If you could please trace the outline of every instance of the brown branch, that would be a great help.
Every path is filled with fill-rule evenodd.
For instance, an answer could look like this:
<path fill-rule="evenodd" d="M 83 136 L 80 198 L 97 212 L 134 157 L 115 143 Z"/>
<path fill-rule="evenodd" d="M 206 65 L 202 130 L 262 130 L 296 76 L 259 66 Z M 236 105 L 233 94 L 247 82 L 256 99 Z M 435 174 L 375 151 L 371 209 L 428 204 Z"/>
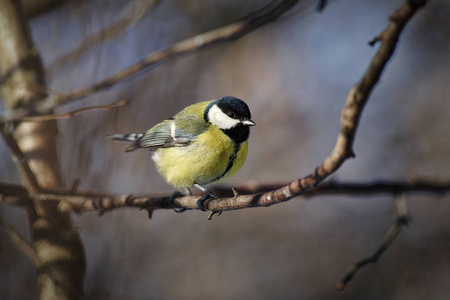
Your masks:
<path fill-rule="evenodd" d="M 45 269 L 46 265 L 34 249 L 31 244 L 28 243 L 25 238 L 20 235 L 5 219 L 0 216 L 0 227 L 2 227 L 6 233 L 12 245 L 37 269 Z M 72 294 L 78 294 L 78 291 L 73 289 L 70 285 L 65 282 L 58 281 L 58 276 L 53 269 L 47 269 L 46 271 L 48 275 L 54 284 L 65 289 L 71 289 Z"/>
<path fill-rule="evenodd" d="M 170 196 L 152 195 L 121 195 L 103 194 L 79 191 L 46 191 L 42 194 L 29 196 L 26 190 L 22 187 L 17 185 L 5 184 L 0 184 L 0 201 L 18 205 L 25 205 L 30 203 L 33 198 L 40 201 L 59 201 L 58 209 L 62 212 L 67 213 L 71 211 L 79 213 L 93 211 L 103 212 L 126 207 L 144 208 L 149 210 L 181 208 L 192 208 L 197 209 L 196 203 L 200 196 L 193 196 L 177 198 L 173 204 L 170 203 Z M 325 183 L 302 194 L 303 197 L 332 196 L 344 195 L 351 196 L 390 194 L 391 195 L 411 193 L 424 193 L 432 195 L 443 195 L 450 192 L 450 182 L 436 182 L 419 180 L 412 182 L 390 181 L 377 181 L 370 183 L 341 183 L 333 182 Z M 250 184 L 241 185 L 235 189 L 240 193 L 234 194 L 232 188 L 225 186 L 215 186 L 210 189 L 218 196 L 225 197 L 235 197 L 240 198 L 239 194 L 251 194 L 263 192 L 267 190 L 271 190 L 275 187 L 280 186 L 280 184 Z M 21 197 L 21 202 L 17 202 L 19 197 Z M 215 206 L 213 211 L 219 211 Z M 217 200 L 211 200 L 212 204 Z M 182 203 L 178 202 L 183 199 Z"/>
<path fill-rule="evenodd" d="M 410 182 L 406 181 L 398 181 L 379 180 L 366 183 L 346 183 L 331 181 L 322 184 L 314 188 L 304 192 L 301 196 L 309 197 L 309 196 L 332 195 L 344 195 L 351 196 L 389 194 L 406 193 L 410 192 L 419 193 L 425 193 L 444 194 L 450 192 L 450 182 L 444 182 L 425 180 L 415 180 Z M 287 183 L 270 183 L 268 184 L 251 182 L 238 186 L 237 188 L 241 194 L 246 195 L 261 193 L 265 193 L 283 187 Z M 209 188 L 215 195 L 223 195 L 232 196 L 231 186 L 220 185 Z"/>
<path fill-rule="evenodd" d="M 42 267 L 42 262 L 41 260 L 31 245 L 4 219 L 0 215 L 0 224 L 4 229 L 11 242 L 20 253 L 24 255 L 31 264 L 37 268 Z"/>
<path fill-rule="evenodd" d="M 10 149 L 13 160 L 16 164 L 19 170 L 23 180 L 25 181 L 25 185 L 30 193 L 37 193 L 40 191 L 40 187 L 35 175 L 29 166 L 28 161 L 14 138 L 13 138 L 11 130 L 9 129 L 7 125 L 0 123 L 0 130 L 5 142 Z"/>
<path fill-rule="evenodd" d="M 263 25 L 276 19 L 296 4 L 299 0 L 282 0 L 272 2 L 265 7 L 255 12 L 250 13 L 249 15 L 241 20 L 223 27 L 203 33 L 176 43 L 163 50 L 152 53 L 139 62 L 123 70 L 118 72 L 103 80 L 90 86 L 65 94 L 51 97 L 47 103 L 39 108 L 38 111 L 45 111 L 49 108 L 57 105 L 61 105 L 74 100 L 84 98 L 94 93 L 111 87 L 119 82 L 153 66 L 168 60 L 190 54 L 198 52 L 203 49 L 228 41 L 233 41 Z"/>
<path fill-rule="evenodd" d="M 327 0 L 319 0 L 319 4 L 318 2 L 317 7 L 316 9 L 320 12 L 324 12 L 323 11 L 327 5 Z"/>
<path fill-rule="evenodd" d="M 86 111 L 93 110 L 109 110 L 127 105 L 130 102 L 127 100 L 120 100 L 106 105 L 102 105 L 90 106 L 75 110 L 66 113 L 58 114 L 40 115 L 28 117 L 23 117 L 18 119 L 18 121 L 27 121 L 32 122 L 43 121 L 54 120 L 58 119 L 71 118 L 75 117 L 76 114 Z"/>
<path fill-rule="evenodd" d="M 12 157 L 18 168 L 22 178 L 27 188 L 28 193 L 32 194 L 36 194 L 40 192 L 41 188 L 34 173 L 29 164 L 27 159 L 12 135 L 11 129 L 10 131 L 5 124 L 0 123 L 0 130 L 3 137 L 5 141 L 11 152 Z M 36 211 L 37 216 L 44 216 L 44 209 L 39 201 L 33 199 L 32 202 Z"/>
<path fill-rule="evenodd" d="M 59 68 L 68 63 L 81 57 L 88 50 L 98 44 L 105 42 L 122 34 L 130 27 L 138 21 L 152 8 L 161 0 L 136 0 L 129 2 L 120 14 L 119 18 L 111 25 L 88 37 L 79 45 L 69 53 L 56 60 L 47 70 L 47 75 L 51 77 Z"/>
<path fill-rule="evenodd" d="M 21 3 L 24 11 L 24 15 L 28 18 L 32 18 L 36 16 L 44 13 L 62 4 L 66 0 L 20 0 Z"/>
<path fill-rule="evenodd" d="M 363 267 L 371 263 L 376 263 L 381 256 L 388 248 L 399 234 L 402 228 L 408 226 L 408 221 L 406 197 L 402 194 L 398 194 L 395 200 L 395 204 L 397 215 L 395 222 L 391 225 L 386 234 L 381 244 L 377 250 L 371 255 L 361 260 L 350 266 L 348 271 L 342 280 L 336 286 L 337 290 L 342 291 L 346 286 L 348 282 L 352 280 L 355 274 Z"/>

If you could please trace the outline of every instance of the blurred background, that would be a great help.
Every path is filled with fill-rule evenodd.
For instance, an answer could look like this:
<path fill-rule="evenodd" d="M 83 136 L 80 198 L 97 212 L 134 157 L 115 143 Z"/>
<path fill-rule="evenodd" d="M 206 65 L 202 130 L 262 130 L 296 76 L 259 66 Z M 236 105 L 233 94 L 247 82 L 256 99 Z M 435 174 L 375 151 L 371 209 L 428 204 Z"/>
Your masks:
<path fill-rule="evenodd" d="M 334 288 L 352 263 L 372 253 L 395 218 L 393 196 L 296 198 L 286 203 L 270 207 L 227 212 L 208 221 L 206 213 L 195 211 L 177 214 L 170 210 L 156 211 L 150 221 L 145 211 L 126 209 L 109 212 L 99 218 L 95 212 L 73 216 L 84 243 L 88 263 L 85 288 L 88 299 L 445 299 L 450 295 L 450 198 L 416 194 L 407 196 L 413 221 L 376 264 L 362 269 L 343 293 Z M 59 112 L 126 99 L 131 101 L 128 106 L 110 111 L 90 111 L 58 122 L 60 159 L 66 187 L 70 187 L 76 178 L 81 180 L 80 189 L 121 194 L 158 193 L 170 194 L 172 190 L 157 173 L 148 151 L 123 152 L 124 145 L 112 142 L 105 137 L 109 133 L 142 132 L 190 104 L 227 95 L 239 97 L 247 102 L 257 125 L 251 131 L 249 155 L 243 169 L 225 184 L 236 185 L 245 182 L 284 182 L 307 175 L 332 151 L 339 130 L 340 113 L 350 88 L 359 80 L 377 49 L 367 43 L 388 25 L 388 16 L 405 1 L 333 0 L 321 14 L 314 10 L 317 0 L 301 2 L 281 18 L 237 40 L 180 59 L 172 60 L 124 81 L 110 89 L 60 108 Z M 416 177 L 439 180 L 450 180 L 450 100 L 450 59 L 450 1 L 431 1 L 407 25 L 394 56 L 365 108 L 355 142 L 356 159 L 347 161 L 332 179 L 339 181 L 370 182 L 377 179 L 406 180 Z M 271 1 L 207 0 L 164 0 L 147 11 L 142 7 L 149 1 L 90 0 L 67 0 L 61 6 L 29 20 L 33 38 L 47 70 L 47 82 L 53 90 L 69 92 L 96 82 L 178 41 L 233 22 L 262 7 Z M 35 269 L 1 235 L 0 272 L 0 299 L 38 299 Z M 141 14 L 141 18 L 109 39 L 90 48 L 76 59 L 60 60 L 89 37 L 114 23 L 120 16 Z M 29 237 L 27 216 L 23 209 L 0 203 L 0 213 L 24 236 Z M 19 174 L 2 139 L 0 143 L 0 182 L 20 183 Z"/>

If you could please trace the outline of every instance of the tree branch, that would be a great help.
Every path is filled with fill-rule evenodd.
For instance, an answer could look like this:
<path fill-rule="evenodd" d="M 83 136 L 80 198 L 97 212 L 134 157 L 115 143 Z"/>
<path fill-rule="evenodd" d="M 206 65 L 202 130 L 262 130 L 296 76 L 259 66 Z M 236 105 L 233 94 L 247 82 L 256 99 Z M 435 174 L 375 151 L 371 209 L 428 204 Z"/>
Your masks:
<path fill-rule="evenodd" d="M 66 113 L 58 114 L 40 115 L 27 117 L 23 117 L 18 119 L 19 121 L 38 122 L 60 119 L 69 118 L 73 118 L 77 114 L 85 111 L 94 110 L 109 110 L 127 105 L 130 102 L 127 100 L 120 100 L 106 105 L 102 105 L 90 106 L 75 110 Z"/>
<path fill-rule="evenodd" d="M 79 58 L 87 51 L 94 46 L 100 43 L 103 43 L 122 34 L 130 27 L 144 16 L 151 9 L 161 0 L 135 0 L 128 3 L 120 14 L 118 19 L 111 25 L 88 37 L 79 45 L 69 53 L 61 57 L 54 62 L 52 64 L 47 70 L 47 75 L 51 77 L 58 69 L 69 62 Z"/>
<path fill-rule="evenodd" d="M 94 93 L 111 87 L 119 82 L 153 66 L 168 60 L 197 52 L 203 49 L 228 41 L 233 41 L 250 32 L 276 19 L 296 4 L 299 0 L 282 0 L 272 2 L 265 7 L 255 12 L 250 13 L 248 16 L 239 21 L 220 28 L 203 33 L 174 44 L 165 49 L 151 54 L 139 62 L 99 82 L 92 85 L 66 94 L 50 97 L 46 104 L 37 109 L 43 111 L 55 106 L 64 104 L 70 101 L 84 98 Z"/>
<path fill-rule="evenodd" d="M 342 280 L 336 286 L 337 290 L 342 291 L 346 286 L 348 282 L 352 280 L 357 271 L 363 267 L 371 263 L 376 263 L 381 256 L 388 248 L 399 234 L 402 228 L 407 226 L 409 217 L 407 214 L 407 208 L 406 197 L 402 194 L 398 194 L 395 199 L 395 205 L 397 214 L 397 218 L 388 230 L 381 244 L 377 250 L 371 255 L 361 260 L 350 266 L 348 271 Z"/>
<path fill-rule="evenodd" d="M 36 16 L 46 12 L 57 6 L 62 4 L 65 0 L 20 0 L 22 6 L 24 11 L 24 15 L 28 18 L 32 18 Z"/>
<path fill-rule="evenodd" d="M 7 235 L 10 239 L 12 246 L 13 244 L 17 250 L 27 258 L 27 259 L 34 267 L 38 268 L 42 266 L 42 262 L 41 260 L 31 245 L 16 231 L 15 231 L 13 227 L 9 225 L 9 223 L 0 216 L 0 224 L 3 228 Z"/>
<path fill-rule="evenodd" d="M 196 203 L 201 196 L 193 196 L 177 198 L 174 203 L 170 203 L 170 196 L 152 195 L 120 195 L 93 193 L 84 191 L 77 192 L 73 191 L 68 192 L 64 191 L 46 191 L 42 194 L 30 196 L 24 188 L 18 185 L 4 184 L 0 183 L 0 200 L 7 203 L 18 204 L 18 197 L 23 198 L 19 204 L 26 205 L 30 203 L 33 199 L 41 201 L 59 201 L 58 209 L 65 214 L 72 211 L 79 213 L 91 211 L 104 212 L 126 207 L 144 208 L 151 211 L 158 209 L 189 208 L 197 209 Z M 450 192 L 450 182 L 436 182 L 419 180 L 413 182 L 391 181 L 377 181 L 369 183 L 341 183 L 333 182 L 325 183 L 302 194 L 303 197 L 332 196 L 344 195 L 351 196 L 391 194 L 393 195 L 411 193 L 424 193 L 432 195 L 443 195 Z M 248 183 L 235 188 L 242 194 L 251 194 L 265 192 L 281 185 L 279 184 L 256 184 Z M 231 188 L 226 186 L 216 186 L 209 189 L 216 194 L 222 197 L 234 196 Z M 213 211 L 220 211 L 217 207 L 213 205 Z M 182 199 L 182 203 L 177 202 Z M 211 205 L 215 204 L 213 200 Z"/>

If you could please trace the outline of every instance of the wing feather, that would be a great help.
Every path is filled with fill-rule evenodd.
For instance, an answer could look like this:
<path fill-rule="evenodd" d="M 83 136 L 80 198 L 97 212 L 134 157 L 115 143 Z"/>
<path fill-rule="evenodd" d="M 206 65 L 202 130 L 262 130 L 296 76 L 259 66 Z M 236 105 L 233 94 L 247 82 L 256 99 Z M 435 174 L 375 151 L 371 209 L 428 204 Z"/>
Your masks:
<path fill-rule="evenodd" d="M 197 136 L 206 130 L 209 125 L 205 121 L 194 116 L 188 116 L 181 116 L 177 118 L 168 119 L 156 125 L 152 128 L 145 132 L 141 138 L 135 141 L 124 150 L 127 152 L 133 151 L 139 148 L 151 148 L 155 149 L 159 148 L 176 147 L 181 147 L 189 145 Z"/>

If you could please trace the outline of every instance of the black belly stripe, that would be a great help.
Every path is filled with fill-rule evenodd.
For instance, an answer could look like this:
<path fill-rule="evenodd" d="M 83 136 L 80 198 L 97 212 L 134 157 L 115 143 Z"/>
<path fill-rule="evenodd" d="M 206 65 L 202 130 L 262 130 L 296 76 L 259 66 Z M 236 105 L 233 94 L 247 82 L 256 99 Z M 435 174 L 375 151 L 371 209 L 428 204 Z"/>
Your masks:
<path fill-rule="evenodd" d="M 210 182 L 214 182 L 219 180 L 225 176 L 231 169 L 232 168 L 237 157 L 238 152 L 240 149 L 240 144 L 235 143 L 233 152 L 230 156 L 229 158 L 229 162 L 224 172 L 219 176 Z"/>

